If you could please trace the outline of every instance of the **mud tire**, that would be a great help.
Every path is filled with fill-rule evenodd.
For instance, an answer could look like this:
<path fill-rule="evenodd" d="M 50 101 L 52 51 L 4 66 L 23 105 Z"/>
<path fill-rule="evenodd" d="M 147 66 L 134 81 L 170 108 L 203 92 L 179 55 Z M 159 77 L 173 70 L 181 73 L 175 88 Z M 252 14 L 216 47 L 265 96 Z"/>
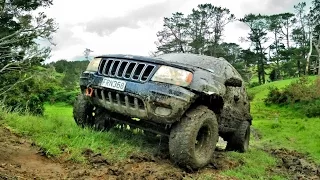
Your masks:
<path fill-rule="evenodd" d="M 79 94 L 74 104 L 73 111 L 73 113 L 74 119 L 78 126 L 85 127 L 90 127 L 94 129 L 95 130 L 101 131 L 108 130 L 115 126 L 115 124 L 116 124 L 114 120 L 111 120 L 111 118 L 104 108 L 97 107 L 93 106 L 86 98 L 86 96 L 82 94 Z"/>
<path fill-rule="evenodd" d="M 246 152 L 247 151 L 249 147 L 250 135 L 250 123 L 247 121 L 243 121 L 238 129 L 230 139 L 227 144 L 226 150 L 229 151 L 236 151 L 242 153 Z"/>
<path fill-rule="evenodd" d="M 198 169 L 203 167 L 207 165 L 211 160 L 219 137 L 218 132 L 218 124 L 216 116 L 213 111 L 204 106 L 200 106 L 189 110 L 181 120 L 181 121 L 174 125 L 170 132 L 169 143 L 169 150 L 171 158 L 173 161 L 182 167 L 194 169 Z M 199 144 L 195 144 L 199 141 Z"/>
<path fill-rule="evenodd" d="M 94 113 L 94 106 L 86 99 L 85 95 L 81 94 L 79 94 L 74 104 L 73 109 L 73 115 L 74 119 L 78 126 L 84 127 L 93 125 L 93 121 L 94 116 L 93 111 Z"/>

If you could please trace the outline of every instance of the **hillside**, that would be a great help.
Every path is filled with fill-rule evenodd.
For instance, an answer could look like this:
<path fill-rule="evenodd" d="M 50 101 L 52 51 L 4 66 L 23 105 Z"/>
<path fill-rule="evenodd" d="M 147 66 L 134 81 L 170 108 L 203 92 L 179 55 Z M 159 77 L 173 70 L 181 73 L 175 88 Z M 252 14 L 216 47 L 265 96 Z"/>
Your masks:
<path fill-rule="evenodd" d="M 254 98 L 251 104 L 251 111 L 254 118 L 249 152 L 242 154 L 234 152 L 225 152 L 221 150 L 217 150 L 215 157 L 207 168 L 194 172 L 180 169 L 169 161 L 167 146 L 164 139 L 158 138 L 147 138 L 139 129 L 124 130 L 114 129 L 109 132 L 98 132 L 77 127 L 72 118 L 72 107 L 65 104 L 46 104 L 44 117 L 21 115 L 0 110 L 1 135 L 0 144 L 0 152 L 5 151 L 15 152 L 10 157 L 4 157 L 2 152 L 0 158 L 5 163 L 0 165 L 0 177 L 7 177 L 12 178 L 21 176 L 31 178 L 49 178 L 56 177 L 76 179 L 93 177 L 99 179 L 103 178 L 142 179 L 146 178 L 181 179 L 292 179 L 300 177 L 307 178 L 317 178 L 315 171 L 320 170 L 320 134 L 318 130 L 320 127 L 319 118 L 307 118 L 299 112 L 289 107 L 265 106 L 263 100 L 268 93 L 268 87 L 274 86 L 282 88 L 297 79 L 290 79 L 271 83 L 249 89 L 249 92 L 254 94 Z M 19 152 L 24 153 L 36 164 L 44 163 L 45 167 L 35 170 L 31 167 L 32 163 L 25 160 Z M 47 173 L 46 168 L 53 169 Z M 15 148 L 19 148 L 21 151 L 16 152 Z M 12 156 L 19 157 L 11 159 Z M 21 168 L 11 168 L 16 166 Z"/>
<path fill-rule="evenodd" d="M 297 79 L 291 79 L 271 83 L 256 87 L 249 90 L 249 92 L 255 94 L 255 98 L 251 105 L 252 109 L 252 114 L 254 118 L 254 126 L 262 133 L 263 137 L 261 141 L 257 142 L 257 145 L 263 146 L 267 146 L 273 148 L 286 148 L 291 150 L 295 150 L 307 154 L 319 164 L 320 164 L 320 133 L 318 130 L 320 127 L 319 118 L 309 118 L 305 117 L 302 113 L 293 109 L 294 108 L 286 107 L 272 106 L 268 107 L 264 105 L 263 100 L 268 93 L 268 88 L 273 86 L 275 87 L 282 88 L 288 85 L 293 81 L 299 80 Z M 309 78 L 313 80 L 317 77 L 314 76 Z"/>

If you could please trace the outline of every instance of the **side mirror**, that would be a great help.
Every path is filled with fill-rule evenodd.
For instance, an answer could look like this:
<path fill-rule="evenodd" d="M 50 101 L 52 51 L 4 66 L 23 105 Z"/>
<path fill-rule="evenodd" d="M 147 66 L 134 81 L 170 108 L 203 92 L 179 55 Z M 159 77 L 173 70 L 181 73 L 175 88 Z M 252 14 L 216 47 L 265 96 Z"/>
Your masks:
<path fill-rule="evenodd" d="M 240 87 L 242 87 L 242 80 L 241 80 L 237 78 L 232 77 L 232 78 L 227 79 L 225 82 L 225 86 Z"/>

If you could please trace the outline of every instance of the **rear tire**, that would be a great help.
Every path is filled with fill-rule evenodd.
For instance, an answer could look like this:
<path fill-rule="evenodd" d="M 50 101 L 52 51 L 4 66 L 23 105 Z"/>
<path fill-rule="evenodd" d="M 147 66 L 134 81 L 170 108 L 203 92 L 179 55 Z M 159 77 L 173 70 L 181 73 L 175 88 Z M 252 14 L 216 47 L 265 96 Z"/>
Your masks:
<path fill-rule="evenodd" d="M 181 121 L 174 125 L 170 133 L 169 144 L 169 150 L 171 158 L 173 161 L 183 167 L 195 169 L 201 168 L 207 165 L 211 160 L 219 137 L 218 132 L 218 124 L 217 119 L 214 113 L 205 106 L 200 106 L 189 110 L 186 114 L 181 120 Z"/>
<path fill-rule="evenodd" d="M 237 151 L 242 153 L 246 152 L 249 148 L 250 134 L 250 123 L 247 121 L 243 121 L 238 129 L 230 139 L 227 144 L 226 150 L 231 151 Z"/>

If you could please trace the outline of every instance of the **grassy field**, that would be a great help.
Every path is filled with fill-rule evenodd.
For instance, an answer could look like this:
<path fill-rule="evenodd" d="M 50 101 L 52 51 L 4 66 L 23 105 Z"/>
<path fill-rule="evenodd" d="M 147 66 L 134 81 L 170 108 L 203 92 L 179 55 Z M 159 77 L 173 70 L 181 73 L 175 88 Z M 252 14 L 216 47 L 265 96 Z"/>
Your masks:
<path fill-rule="evenodd" d="M 72 107 L 62 104 L 57 104 L 53 105 L 45 105 L 46 110 L 44 117 L 25 116 L 21 116 L 16 113 L 2 113 L 5 118 L 6 124 L 15 131 L 29 137 L 35 141 L 38 146 L 42 147 L 45 153 L 49 156 L 57 156 L 62 154 L 72 160 L 79 161 L 84 161 L 82 153 L 85 149 L 90 149 L 96 152 L 100 152 L 107 158 L 112 161 L 118 161 L 128 157 L 132 152 L 150 152 L 153 150 L 143 139 L 141 134 L 137 134 L 135 135 L 130 132 L 124 131 L 121 132 L 116 130 L 108 132 L 99 132 L 88 129 L 82 129 L 76 125 L 72 117 Z"/>
<path fill-rule="evenodd" d="M 281 88 L 289 84 L 293 80 L 284 80 L 275 82 L 249 89 L 249 91 L 255 95 L 251 108 L 253 119 L 253 128 L 260 138 L 256 138 L 254 134 L 251 139 L 251 148 L 249 152 L 242 154 L 231 152 L 227 152 L 227 157 L 233 161 L 241 162 L 241 166 L 220 173 L 229 177 L 236 177 L 240 179 L 286 179 L 285 174 L 277 174 L 268 170 L 276 166 L 279 160 L 267 153 L 267 149 L 278 148 L 285 148 L 307 154 L 309 158 L 320 164 L 320 118 L 306 118 L 303 114 L 288 107 L 280 107 L 274 106 L 266 107 L 263 102 L 268 92 L 268 87 L 275 86 Z M 139 152 L 152 153 L 156 152 L 159 148 L 148 142 L 143 134 L 126 131 L 113 130 L 109 132 L 98 132 L 88 129 L 84 129 L 77 127 L 72 118 L 72 107 L 63 104 L 47 105 L 44 117 L 22 116 L 16 113 L 7 113 L 3 110 L 0 110 L 0 117 L 4 117 L 5 124 L 14 131 L 29 137 L 39 146 L 43 148 L 44 152 L 49 156 L 62 156 L 77 161 L 84 161 L 82 153 L 85 149 L 90 149 L 96 152 L 100 152 L 109 160 L 115 162 L 126 159 L 130 154 Z M 208 173 L 204 173 L 196 176 L 200 179 L 212 179 L 215 175 Z"/>
<path fill-rule="evenodd" d="M 295 150 L 307 154 L 315 161 L 320 165 L 320 118 L 308 118 L 298 111 L 290 107 L 286 107 L 272 106 L 268 107 L 264 105 L 263 100 L 268 93 L 268 87 L 275 86 L 279 88 L 283 88 L 291 82 L 298 79 L 290 79 L 292 80 L 287 80 L 275 82 L 256 87 L 248 90 L 255 94 L 254 100 L 251 104 L 252 112 L 254 119 L 253 123 L 253 127 L 257 128 L 263 136 L 263 138 L 254 144 L 261 147 L 278 148 L 286 148 L 290 150 Z M 311 77 L 310 79 L 314 80 L 317 77 Z"/>

